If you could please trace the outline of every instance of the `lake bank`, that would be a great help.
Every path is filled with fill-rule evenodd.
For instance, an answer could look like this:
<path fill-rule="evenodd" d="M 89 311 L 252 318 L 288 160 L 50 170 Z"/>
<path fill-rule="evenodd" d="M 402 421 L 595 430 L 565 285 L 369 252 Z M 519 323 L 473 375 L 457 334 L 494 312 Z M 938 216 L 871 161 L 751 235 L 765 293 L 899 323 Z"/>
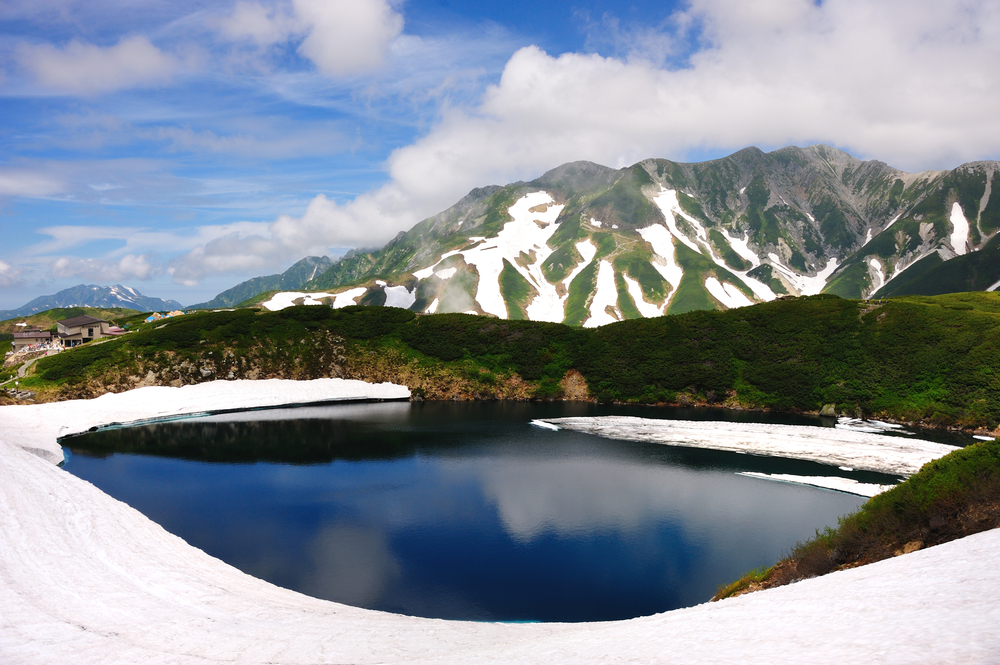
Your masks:
<path fill-rule="evenodd" d="M 1000 533 L 995 530 L 858 569 L 848 570 L 762 593 L 628 621 L 591 624 L 491 624 L 420 619 L 353 608 L 304 596 L 250 577 L 188 545 L 130 507 L 56 467 L 48 451 L 70 416 L 78 426 L 122 421 L 108 416 L 100 399 L 82 403 L 60 402 L 14 424 L 5 406 L 0 412 L 0 507 L 0 652 L 9 663 L 121 663 L 145 660 L 180 662 L 527 662 L 664 662 L 681 661 L 800 662 L 806 657 L 819 662 L 944 662 L 983 662 L 1000 647 L 1000 608 L 984 590 L 1000 585 L 1000 571 L 993 564 Z M 154 414 L 147 403 L 145 417 L 170 415 L 161 403 Z M 250 385 L 240 399 L 249 406 L 257 397 Z M 189 403 L 190 413 L 206 404 Z"/>

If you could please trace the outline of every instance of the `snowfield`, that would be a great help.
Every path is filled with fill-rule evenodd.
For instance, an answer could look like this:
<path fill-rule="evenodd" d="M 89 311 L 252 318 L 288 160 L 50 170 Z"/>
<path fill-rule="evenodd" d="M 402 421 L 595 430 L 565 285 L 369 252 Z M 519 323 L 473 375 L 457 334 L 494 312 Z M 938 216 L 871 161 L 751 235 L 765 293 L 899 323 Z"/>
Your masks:
<path fill-rule="evenodd" d="M 10 664 L 219 663 L 771 663 L 987 663 L 1000 653 L 1000 605 L 989 590 L 1000 588 L 1000 567 L 995 565 L 1000 529 L 866 566 L 728 600 L 627 621 L 574 624 L 515 624 L 429 620 L 353 608 L 304 596 L 249 576 L 191 546 L 127 506 L 54 465 L 55 435 L 105 423 L 133 421 L 194 413 L 196 408 L 275 405 L 308 398 L 324 400 L 404 396 L 405 387 L 324 380 L 317 382 L 213 382 L 164 392 L 148 388 L 87 401 L 0 408 L 0 611 L 0 661 Z"/>

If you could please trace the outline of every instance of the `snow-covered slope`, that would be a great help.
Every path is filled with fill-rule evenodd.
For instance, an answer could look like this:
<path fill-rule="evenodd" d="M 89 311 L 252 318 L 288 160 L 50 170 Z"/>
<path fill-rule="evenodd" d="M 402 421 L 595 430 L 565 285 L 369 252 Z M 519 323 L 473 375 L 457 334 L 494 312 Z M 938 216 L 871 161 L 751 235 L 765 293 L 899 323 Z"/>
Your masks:
<path fill-rule="evenodd" d="M 130 418 L 142 417 L 142 393 L 129 405 L 120 404 L 121 394 L 82 403 L 0 408 L 2 422 L 20 421 L 19 434 L 0 428 L 0 662 L 13 664 L 216 663 L 722 663 L 989 663 L 1000 653 L 1000 607 L 990 590 L 1000 587 L 1000 567 L 995 565 L 1000 529 L 868 565 L 757 593 L 629 621 L 573 624 L 516 624 L 430 620 L 359 609 L 311 598 L 250 577 L 173 536 L 132 508 L 23 448 L 48 448 L 53 431 L 30 427 L 32 422 L 48 426 L 79 425 L 82 413 L 94 423 L 118 419 L 124 407 Z M 145 415 L 167 414 L 154 395 Z M 250 385 L 238 392 L 246 399 L 260 398 Z"/>
<path fill-rule="evenodd" d="M 650 159 L 619 171 L 583 162 L 564 165 L 531 182 L 476 190 L 450 209 L 418 225 L 376 252 L 353 252 L 301 289 L 326 293 L 313 298 L 326 303 L 404 306 L 419 312 L 463 312 L 592 326 L 624 319 L 703 309 L 735 308 L 788 295 L 812 295 L 825 292 L 857 299 L 892 290 L 902 274 L 910 284 L 941 264 L 952 273 L 957 259 L 974 278 L 934 279 L 938 284 L 955 282 L 955 290 L 984 289 L 1000 280 L 1000 261 L 978 260 L 1000 252 L 1000 170 L 995 162 L 969 164 L 949 172 L 904 173 L 879 162 L 863 162 L 825 145 L 765 152 L 750 148 L 720 160 L 693 165 Z M 297 302 L 294 296 L 279 295 L 269 304 Z"/>

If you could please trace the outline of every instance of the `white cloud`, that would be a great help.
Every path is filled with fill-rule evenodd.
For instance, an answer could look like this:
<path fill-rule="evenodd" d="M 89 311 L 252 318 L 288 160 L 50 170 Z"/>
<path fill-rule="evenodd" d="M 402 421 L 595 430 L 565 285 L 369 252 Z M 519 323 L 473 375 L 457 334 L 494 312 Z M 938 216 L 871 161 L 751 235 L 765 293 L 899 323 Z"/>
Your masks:
<path fill-rule="evenodd" d="M 40 84 L 58 92 L 86 95 L 109 92 L 130 87 L 158 85 L 168 82 L 180 68 L 180 63 L 174 56 L 164 53 L 151 43 L 147 37 L 138 35 L 124 38 L 115 46 L 103 47 L 74 40 L 62 48 L 47 44 L 28 45 L 23 43 L 19 49 L 21 64 L 33 73 Z"/>
<path fill-rule="evenodd" d="M 121 282 L 133 279 L 148 280 L 161 271 L 151 263 L 149 255 L 139 255 L 129 254 L 116 261 L 111 260 L 72 258 L 74 257 L 62 257 L 54 261 L 49 268 L 50 275 L 57 279 L 75 277 L 102 283 Z"/>
<path fill-rule="evenodd" d="M 24 282 L 20 275 L 20 271 L 12 266 L 8 263 L 0 260 L 0 288 L 10 288 L 22 286 Z"/>
<path fill-rule="evenodd" d="M 489 88 L 477 108 L 452 110 L 428 136 L 395 152 L 389 162 L 394 181 L 406 192 L 448 190 L 456 194 L 476 185 L 527 177 L 570 160 L 585 159 L 620 167 L 646 157 L 680 157 L 697 148 L 736 149 L 755 144 L 767 146 L 827 142 L 912 170 L 949 166 L 1000 152 L 1000 129 L 993 110 L 1000 107 L 1000 73 L 993 64 L 1000 60 L 1000 8 L 995 4 L 952 1 L 909 3 L 905 12 L 857 0 L 829 0 L 820 6 L 808 1 L 749 3 L 726 0 L 696 0 L 685 22 L 697 21 L 710 45 L 692 56 L 688 68 L 670 70 L 647 62 L 571 53 L 553 57 L 532 46 L 520 50 L 509 60 L 499 83 Z"/>
<path fill-rule="evenodd" d="M 262 47 L 299 39 L 298 53 L 313 62 L 320 72 L 335 77 L 351 76 L 375 71 L 383 65 L 390 47 L 402 31 L 403 17 L 384 0 L 293 0 L 292 4 L 280 3 L 267 6 L 258 2 L 238 2 L 232 14 L 220 21 L 219 30 L 225 36 L 234 40 L 249 40 Z"/>
<path fill-rule="evenodd" d="M 696 0 L 666 23 L 681 41 L 696 37 L 701 45 L 682 68 L 662 67 L 634 52 L 626 59 L 574 53 L 553 57 L 535 47 L 520 48 L 509 60 L 500 79 L 474 105 L 446 108 L 429 134 L 392 154 L 387 163 L 390 182 L 343 205 L 317 196 L 301 217 L 281 216 L 263 233 L 227 236 L 176 260 L 174 278 L 189 284 L 216 270 L 232 270 L 296 258 L 334 246 L 373 246 L 452 204 L 473 187 L 530 178 L 569 160 L 586 159 L 611 166 L 625 166 L 646 157 L 681 158 L 696 150 L 725 151 L 756 144 L 767 148 L 824 141 L 908 170 L 954 167 L 963 161 L 993 157 L 1000 153 L 1000 125 L 994 119 L 1000 100 L 1000 4 L 968 0 L 924 0 L 900 5 L 871 3 L 866 0 L 791 0 L 748 3 L 737 0 Z M 396 29 L 387 4 L 364 4 L 372 30 L 364 43 L 383 44 Z M 311 18 L 311 35 L 333 35 L 339 4 L 325 9 L 297 1 L 295 15 Z M 322 70 L 325 56 L 319 50 L 308 53 Z"/>
<path fill-rule="evenodd" d="M 260 46 L 267 46 L 287 40 L 290 35 L 303 29 L 300 21 L 290 13 L 290 8 L 287 4 L 268 7 L 256 2 L 240 2 L 236 3 L 232 14 L 219 21 L 219 28 L 223 35 L 234 40 L 248 39 Z"/>
<path fill-rule="evenodd" d="M 403 21 L 402 16 L 393 10 L 385 0 L 294 0 L 296 14 L 313 27 L 299 48 L 299 53 L 312 60 L 320 70 L 328 74 L 339 76 L 372 71 L 382 64 L 389 46 L 402 31 Z"/>
<path fill-rule="evenodd" d="M 67 225 L 46 227 L 36 230 L 39 234 L 49 236 L 51 239 L 33 245 L 26 250 L 24 254 L 34 256 L 61 252 L 73 247 L 91 242 L 105 240 L 125 240 L 138 231 L 137 229 L 124 227 L 94 226 L 71 226 Z"/>
<path fill-rule="evenodd" d="M 56 194 L 63 190 L 64 185 L 48 176 L 32 172 L 13 169 L 0 170 L 0 196 L 46 197 Z"/>

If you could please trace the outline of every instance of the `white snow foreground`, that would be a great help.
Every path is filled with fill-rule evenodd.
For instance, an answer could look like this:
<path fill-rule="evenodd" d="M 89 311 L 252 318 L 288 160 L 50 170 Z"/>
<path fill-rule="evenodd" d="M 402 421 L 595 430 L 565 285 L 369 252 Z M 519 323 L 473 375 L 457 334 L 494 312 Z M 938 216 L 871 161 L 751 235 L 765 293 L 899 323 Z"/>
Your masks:
<path fill-rule="evenodd" d="M 306 381 L 278 380 L 220 380 L 176 388 L 160 386 L 146 387 L 115 394 L 110 393 L 91 400 L 76 400 L 34 405 L 0 407 L 0 440 L 25 449 L 51 462 L 60 463 L 64 458 L 58 438 L 84 432 L 100 426 L 134 424 L 156 420 L 236 410 L 247 410 L 329 402 L 371 399 L 406 399 L 411 396 L 407 387 L 388 383 L 372 384 L 361 381 L 328 378 Z"/>
<path fill-rule="evenodd" d="M 926 463 L 954 451 L 956 447 L 927 441 L 833 428 L 732 422 L 664 420 L 624 416 L 546 418 L 544 422 L 563 428 L 593 434 L 607 438 L 728 451 L 811 461 L 831 465 L 904 476 L 913 475 Z"/>
<path fill-rule="evenodd" d="M 994 565 L 1000 529 L 870 565 L 732 599 L 628 621 L 575 624 L 510 624 L 429 620 L 359 609 L 315 599 L 253 578 L 185 543 L 125 504 L 21 447 L 27 435 L 31 449 L 63 422 L 106 422 L 124 412 L 143 419 L 166 415 L 168 407 L 158 398 L 141 400 L 147 410 L 114 406 L 115 398 L 1 409 L 0 439 L 0 661 L 6 664 L 167 662 L 174 663 L 662 663 L 729 662 L 752 663 L 988 663 L 1000 650 L 1000 607 L 989 590 L 1000 588 L 1000 568 Z M 258 404 L 273 397 L 273 391 L 243 386 L 241 399 Z M 11 414 L 16 414 L 19 429 L 10 429 Z"/>

